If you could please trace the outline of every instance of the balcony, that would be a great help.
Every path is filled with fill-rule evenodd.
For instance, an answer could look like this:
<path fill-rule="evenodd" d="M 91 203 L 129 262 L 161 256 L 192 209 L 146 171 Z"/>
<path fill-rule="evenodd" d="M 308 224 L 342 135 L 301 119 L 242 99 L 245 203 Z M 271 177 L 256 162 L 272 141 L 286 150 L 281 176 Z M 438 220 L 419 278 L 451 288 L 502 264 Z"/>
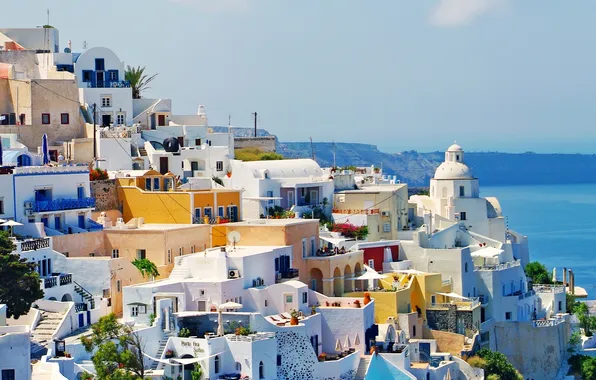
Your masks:
<path fill-rule="evenodd" d="M 55 275 L 48 277 L 42 278 L 41 280 L 43 285 L 43 289 L 47 289 L 55 287 L 60 286 L 68 285 L 72 283 L 72 274 L 58 274 L 60 275 Z"/>
<path fill-rule="evenodd" d="M 357 214 L 368 215 L 376 215 L 380 214 L 380 209 L 334 209 L 333 208 L 332 213 L 339 214 L 346 214 L 353 215 Z"/>
<path fill-rule="evenodd" d="M 88 309 L 88 307 L 86 303 L 75 303 L 75 311 L 78 312 L 87 311 Z"/>
<path fill-rule="evenodd" d="M 456 301 L 444 303 L 431 303 L 427 305 L 427 309 L 448 309 L 455 306 L 457 310 L 462 310 L 466 311 L 468 310 L 472 310 L 477 307 L 481 304 L 479 298 L 472 298 L 471 301 Z"/>
<path fill-rule="evenodd" d="M 543 320 L 534 320 L 533 323 L 533 327 L 538 327 L 536 328 L 545 327 L 551 327 L 556 326 L 564 322 L 566 320 L 562 317 L 558 316 L 557 317 Z"/>
<path fill-rule="evenodd" d="M 299 270 L 294 268 L 289 268 L 286 270 L 281 272 L 281 277 L 284 279 L 289 279 L 294 278 L 299 276 Z"/>
<path fill-rule="evenodd" d="M 50 247 L 50 239 L 48 238 L 41 238 L 39 239 L 26 240 L 21 242 L 20 241 L 21 252 L 34 251 L 39 249 L 48 248 Z"/>
<path fill-rule="evenodd" d="M 48 200 L 44 201 L 42 200 L 33 202 L 33 212 L 47 212 L 67 210 L 83 209 L 90 208 L 94 208 L 96 203 L 94 198 L 87 197 L 85 198 L 64 199 Z"/>
<path fill-rule="evenodd" d="M 561 285 L 539 284 L 533 284 L 533 289 L 535 293 L 546 294 L 550 293 L 554 294 L 558 294 L 566 292 L 565 291 L 565 286 Z"/>
<path fill-rule="evenodd" d="M 515 261 L 505 263 L 497 264 L 491 265 L 493 264 L 486 264 L 479 266 L 475 266 L 474 269 L 476 271 L 485 270 L 494 271 L 498 271 L 520 266 L 521 264 L 520 259 Z"/>
<path fill-rule="evenodd" d="M 87 82 L 87 88 L 130 88 L 131 86 L 129 81 L 95 81 L 91 82 Z"/>

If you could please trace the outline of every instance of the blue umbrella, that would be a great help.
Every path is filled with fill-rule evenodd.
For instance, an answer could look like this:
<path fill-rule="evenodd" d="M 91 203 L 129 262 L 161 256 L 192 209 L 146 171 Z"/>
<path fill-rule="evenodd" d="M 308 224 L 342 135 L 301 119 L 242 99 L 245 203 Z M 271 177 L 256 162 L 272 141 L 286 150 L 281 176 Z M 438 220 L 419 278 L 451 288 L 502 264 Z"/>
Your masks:
<path fill-rule="evenodd" d="M 45 165 L 50 163 L 49 151 L 48 144 L 48 139 L 47 134 L 44 133 L 42 137 L 42 163 Z"/>

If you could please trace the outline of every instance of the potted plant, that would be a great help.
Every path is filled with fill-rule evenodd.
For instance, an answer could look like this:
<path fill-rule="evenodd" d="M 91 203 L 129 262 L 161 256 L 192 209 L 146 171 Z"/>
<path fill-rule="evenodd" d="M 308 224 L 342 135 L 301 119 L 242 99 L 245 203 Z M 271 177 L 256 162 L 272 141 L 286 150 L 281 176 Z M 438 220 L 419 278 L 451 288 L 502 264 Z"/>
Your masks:
<path fill-rule="evenodd" d="M 361 304 L 359 300 L 356 300 L 354 303 L 355 308 L 361 308 Z"/>
<path fill-rule="evenodd" d="M 66 358 L 70 358 L 72 357 L 70 353 L 66 352 L 64 352 L 64 357 Z"/>
<path fill-rule="evenodd" d="M 367 292 L 365 292 L 364 295 L 364 305 L 366 305 L 371 302 L 370 294 Z"/>
<path fill-rule="evenodd" d="M 316 305 L 312 305 L 311 308 L 311 315 L 315 315 L 317 313 L 316 310 L 316 308 L 320 305 L 317 303 Z"/>
<path fill-rule="evenodd" d="M 190 330 L 187 328 L 182 328 L 178 333 L 178 337 L 184 338 L 188 338 L 190 335 Z"/>
<path fill-rule="evenodd" d="M 173 350 L 169 349 L 167 350 L 166 350 L 165 354 L 165 358 L 170 358 L 174 357 L 174 353 Z"/>
<path fill-rule="evenodd" d="M 327 355 L 324 353 L 320 353 L 322 354 L 319 354 L 318 358 L 319 362 L 324 362 L 326 358 Z"/>
<path fill-rule="evenodd" d="M 290 313 L 291 317 L 290 321 L 290 325 L 294 325 L 292 326 L 298 325 L 299 321 L 298 319 L 299 315 L 298 311 L 294 309 L 292 309 Z"/>

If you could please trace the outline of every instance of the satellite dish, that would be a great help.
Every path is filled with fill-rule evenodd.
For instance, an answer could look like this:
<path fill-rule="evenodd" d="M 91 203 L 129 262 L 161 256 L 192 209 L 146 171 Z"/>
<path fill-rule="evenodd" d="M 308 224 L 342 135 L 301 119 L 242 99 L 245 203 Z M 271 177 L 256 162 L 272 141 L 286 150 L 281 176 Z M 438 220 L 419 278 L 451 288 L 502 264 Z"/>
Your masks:
<path fill-rule="evenodd" d="M 237 243 L 241 240 L 241 234 L 237 231 L 232 231 L 227 234 L 227 238 L 228 242 L 232 244 L 235 247 Z"/>
<path fill-rule="evenodd" d="M 71 53 L 71 49 L 68 47 L 67 46 L 64 50 L 64 53 Z"/>

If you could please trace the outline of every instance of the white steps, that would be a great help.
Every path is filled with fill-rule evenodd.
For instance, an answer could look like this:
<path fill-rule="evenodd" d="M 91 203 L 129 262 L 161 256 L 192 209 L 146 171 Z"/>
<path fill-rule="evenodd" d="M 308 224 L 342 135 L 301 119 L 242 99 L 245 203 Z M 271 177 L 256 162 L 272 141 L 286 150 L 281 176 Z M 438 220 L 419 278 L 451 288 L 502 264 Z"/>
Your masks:
<path fill-rule="evenodd" d="M 161 340 L 160 342 L 160 346 L 156 355 L 155 358 L 160 359 L 165 349 L 167 342 L 168 339 L 166 338 L 165 340 Z M 159 362 L 155 361 L 152 364 L 151 368 L 152 370 L 156 370 L 159 364 Z"/>
<path fill-rule="evenodd" d="M 371 360 L 370 356 L 363 356 L 365 357 L 361 357 L 359 364 L 354 380 L 364 380 L 366 376 L 367 371 L 370 364 L 370 360 Z"/>

